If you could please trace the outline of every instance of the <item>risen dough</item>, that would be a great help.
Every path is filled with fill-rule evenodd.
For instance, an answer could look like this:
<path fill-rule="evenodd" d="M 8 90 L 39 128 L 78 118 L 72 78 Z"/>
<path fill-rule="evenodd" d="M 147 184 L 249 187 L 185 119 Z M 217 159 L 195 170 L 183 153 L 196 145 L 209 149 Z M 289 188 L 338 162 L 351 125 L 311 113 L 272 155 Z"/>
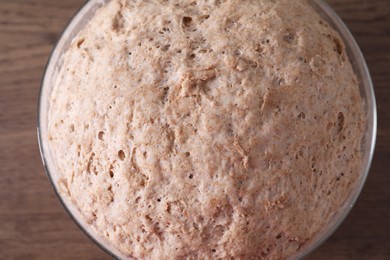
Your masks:
<path fill-rule="evenodd" d="M 60 178 L 60 185 L 63 196 L 71 200 L 91 226 L 111 244 L 129 257 L 149 259 L 203 259 L 232 257 L 236 259 L 285 258 L 298 252 L 326 226 L 354 188 L 359 177 L 362 158 L 360 146 L 366 120 L 357 81 L 339 35 L 304 0 L 235 0 L 159 1 L 113 0 L 99 10 L 87 26 L 75 38 L 68 52 L 52 93 L 49 120 L 50 145 Z"/>

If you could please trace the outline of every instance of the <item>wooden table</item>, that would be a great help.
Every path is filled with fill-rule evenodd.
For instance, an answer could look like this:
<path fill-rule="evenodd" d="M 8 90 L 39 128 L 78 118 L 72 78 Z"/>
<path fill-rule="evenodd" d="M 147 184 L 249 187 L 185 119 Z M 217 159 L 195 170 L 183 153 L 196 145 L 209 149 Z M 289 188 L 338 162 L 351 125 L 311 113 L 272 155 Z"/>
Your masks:
<path fill-rule="evenodd" d="M 53 45 L 67 22 L 84 1 L 80 0 L 0 0 L 0 259 L 111 259 L 107 255 L 90 241 L 76 226 L 65 212 L 55 195 L 46 177 L 41 163 L 36 136 L 36 116 L 38 92 L 43 71 Z M 378 139 L 375 157 L 371 171 L 365 187 L 354 209 L 336 233 L 308 259 L 390 259 L 390 26 L 390 0 L 329 0 L 330 3 L 347 24 L 355 36 L 366 58 L 373 77 L 377 97 L 379 121 Z"/>

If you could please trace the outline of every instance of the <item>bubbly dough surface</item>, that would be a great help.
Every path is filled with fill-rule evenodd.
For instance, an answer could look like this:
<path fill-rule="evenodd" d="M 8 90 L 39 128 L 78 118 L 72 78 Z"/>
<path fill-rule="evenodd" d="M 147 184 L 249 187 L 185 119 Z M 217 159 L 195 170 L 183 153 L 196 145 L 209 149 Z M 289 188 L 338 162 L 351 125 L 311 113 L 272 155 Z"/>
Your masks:
<path fill-rule="evenodd" d="M 87 26 L 77 35 L 65 56 L 64 63 L 52 92 L 49 119 L 50 146 L 60 177 L 61 193 L 73 203 L 101 236 L 130 258 L 143 259 L 278 259 L 295 255 L 325 226 L 344 203 L 359 178 L 362 159 L 360 147 L 366 121 L 357 81 L 340 36 L 303 0 L 198 0 L 194 1 L 154 0 L 113 0 L 99 10 Z"/>

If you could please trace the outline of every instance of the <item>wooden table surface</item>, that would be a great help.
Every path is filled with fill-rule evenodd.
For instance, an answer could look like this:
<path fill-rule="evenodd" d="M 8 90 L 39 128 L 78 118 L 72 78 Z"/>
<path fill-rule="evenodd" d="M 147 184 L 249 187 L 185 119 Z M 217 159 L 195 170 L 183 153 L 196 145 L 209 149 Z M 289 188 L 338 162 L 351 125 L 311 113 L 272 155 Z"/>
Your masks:
<path fill-rule="evenodd" d="M 74 224 L 60 204 L 51 187 L 42 167 L 36 135 L 36 115 L 38 94 L 43 71 L 53 45 L 70 18 L 83 3 L 83 0 L 0 0 L 0 259 L 111 259 L 107 255 L 89 240 Z M 329 240 L 307 259 L 390 259 L 390 0 L 328 0 L 331 5 L 347 24 L 356 38 L 365 56 L 373 78 L 377 99 L 379 120 L 376 152 L 371 171 L 364 189 L 356 205 L 346 220 Z"/>

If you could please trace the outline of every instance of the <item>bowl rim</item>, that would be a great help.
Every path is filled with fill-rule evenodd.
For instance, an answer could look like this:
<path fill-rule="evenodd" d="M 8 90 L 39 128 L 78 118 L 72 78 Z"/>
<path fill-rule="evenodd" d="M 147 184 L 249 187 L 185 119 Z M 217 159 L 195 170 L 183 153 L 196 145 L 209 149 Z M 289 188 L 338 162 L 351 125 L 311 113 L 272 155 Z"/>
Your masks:
<path fill-rule="evenodd" d="M 366 98 L 370 103 L 370 107 L 367 103 L 367 118 L 372 118 L 372 125 L 367 120 L 368 134 L 368 140 L 366 141 L 370 146 L 367 152 L 369 155 L 367 161 L 363 161 L 364 168 L 357 187 L 353 191 L 353 196 L 348 198 L 344 203 L 349 202 L 347 207 L 333 217 L 325 228 L 326 232 L 320 231 L 317 235 L 313 237 L 313 242 L 306 245 L 307 249 L 303 250 L 292 257 L 300 259 L 306 257 L 321 246 L 339 227 L 344 221 L 357 201 L 362 191 L 367 179 L 372 163 L 375 149 L 377 133 L 377 108 L 374 88 L 371 76 L 366 62 L 360 48 L 352 34 L 346 25 L 333 9 L 329 5 L 325 0 L 313 0 L 313 4 L 317 5 L 320 10 L 331 19 L 334 24 L 332 26 L 340 35 L 358 62 L 360 73 L 365 81 L 360 83 L 364 85 Z M 111 0 L 92 0 L 86 2 L 80 6 L 78 10 L 73 14 L 54 45 L 52 49 L 45 67 L 41 81 L 38 97 L 37 114 L 36 124 L 39 150 L 45 173 L 54 191 L 62 206 L 73 221 L 86 236 L 106 253 L 113 258 L 120 259 L 119 255 L 116 255 L 113 250 L 104 245 L 89 231 L 81 224 L 79 220 L 71 211 L 68 205 L 62 197 L 54 180 L 48 165 L 46 153 L 51 153 L 44 148 L 43 134 L 41 130 L 43 128 L 41 115 L 43 99 L 42 99 L 49 68 L 53 66 L 54 57 L 59 51 L 58 47 L 66 41 L 65 36 L 68 31 L 76 26 L 81 20 L 81 15 L 92 8 L 96 4 L 103 4 Z"/>

